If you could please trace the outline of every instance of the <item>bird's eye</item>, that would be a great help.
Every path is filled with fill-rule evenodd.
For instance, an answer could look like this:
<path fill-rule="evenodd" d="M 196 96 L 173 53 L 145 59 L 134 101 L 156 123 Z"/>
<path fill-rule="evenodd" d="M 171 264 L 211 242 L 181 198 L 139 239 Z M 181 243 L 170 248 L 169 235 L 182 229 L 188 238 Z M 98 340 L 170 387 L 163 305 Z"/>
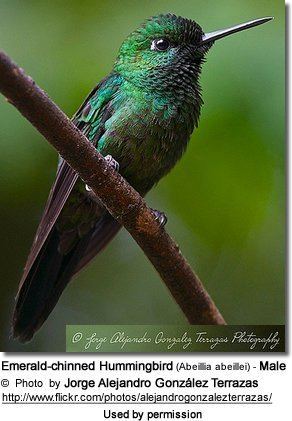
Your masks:
<path fill-rule="evenodd" d="M 153 40 L 151 46 L 151 50 L 160 51 L 164 51 L 168 50 L 170 46 L 170 42 L 168 39 L 164 38 L 159 38 L 161 39 L 157 39 Z"/>

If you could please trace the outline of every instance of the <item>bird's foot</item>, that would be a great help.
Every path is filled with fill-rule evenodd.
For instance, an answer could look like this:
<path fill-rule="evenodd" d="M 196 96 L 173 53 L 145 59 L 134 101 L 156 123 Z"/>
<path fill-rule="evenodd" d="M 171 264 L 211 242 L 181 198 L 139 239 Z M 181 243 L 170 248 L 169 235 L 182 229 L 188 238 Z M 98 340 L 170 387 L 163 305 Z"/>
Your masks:
<path fill-rule="evenodd" d="M 165 213 L 154 209 L 151 209 L 155 217 L 155 221 L 156 219 L 161 227 L 165 226 L 167 222 L 167 217 Z"/>
<path fill-rule="evenodd" d="M 119 170 L 119 163 L 110 155 L 108 155 L 104 158 L 110 166 L 116 171 L 118 172 Z M 92 190 L 86 183 L 85 187 L 86 191 L 91 192 L 92 192 Z"/>
<path fill-rule="evenodd" d="M 107 162 L 114 170 L 118 172 L 119 170 L 119 163 L 110 155 L 106 155 L 108 156 L 104 156 L 106 157 L 104 158 Z"/>

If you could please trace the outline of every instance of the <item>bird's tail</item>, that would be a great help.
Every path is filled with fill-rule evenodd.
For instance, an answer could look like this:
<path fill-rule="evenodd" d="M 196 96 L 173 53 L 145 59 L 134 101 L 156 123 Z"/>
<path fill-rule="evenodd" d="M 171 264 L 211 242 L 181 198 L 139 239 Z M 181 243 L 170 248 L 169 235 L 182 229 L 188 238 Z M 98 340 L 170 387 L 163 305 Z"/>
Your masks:
<path fill-rule="evenodd" d="M 56 304 L 64 289 L 74 274 L 76 273 L 96 255 L 111 239 L 116 234 L 120 227 L 118 223 L 109 216 L 100 221 L 96 229 L 90 232 L 80 239 L 71 251 L 65 255 L 59 252 L 59 237 L 57 229 L 53 228 L 44 244 L 31 269 L 22 281 L 16 298 L 16 302 L 13 317 L 13 337 L 22 342 L 29 341 L 46 320 Z"/>

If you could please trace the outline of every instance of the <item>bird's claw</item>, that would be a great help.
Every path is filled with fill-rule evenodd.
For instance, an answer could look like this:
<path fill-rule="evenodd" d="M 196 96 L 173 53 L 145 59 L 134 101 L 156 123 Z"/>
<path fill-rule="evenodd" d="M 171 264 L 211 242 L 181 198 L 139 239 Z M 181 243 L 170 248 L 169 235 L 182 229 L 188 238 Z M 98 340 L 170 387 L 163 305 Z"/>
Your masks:
<path fill-rule="evenodd" d="M 167 221 L 167 217 L 165 213 L 154 209 L 152 209 L 152 211 L 155 216 L 155 221 L 156 219 L 161 227 L 162 227 L 166 225 Z"/>
<path fill-rule="evenodd" d="M 107 162 L 114 170 L 118 172 L 119 170 L 119 163 L 110 155 L 106 155 L 108 156 L 104 156 L 106 157 L 104 158 Z"/>
<path fill-rule="evenodd" d="M 118 172 L 119 170 L 119 163 L 110 155 L 108 155 L 104 158 L 110 166 L 116 171 Z M 85 188 L 87 192 L 92 192 L 92 189 L 86 184 L 85 183 Z"/>

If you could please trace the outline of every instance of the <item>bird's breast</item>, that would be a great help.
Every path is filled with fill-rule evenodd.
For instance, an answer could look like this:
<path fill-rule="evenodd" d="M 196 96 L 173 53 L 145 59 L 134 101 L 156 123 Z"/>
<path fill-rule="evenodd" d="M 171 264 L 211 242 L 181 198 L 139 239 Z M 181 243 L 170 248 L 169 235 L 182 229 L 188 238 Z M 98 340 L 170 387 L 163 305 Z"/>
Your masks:
<path fill-rule="evenodd" d="M 98 143 L 98 148 L 103 155 L 110 154 L 120 163 L 120 172 L 140 193 L 144 194 L 166 174 L 175 164 L 181 156 L 186 147 L 188 141 L 193 128 L 190 120 L 174 105 L 170 104 L 163 100 L 154 99 L 151 101 L 132 101 L 127 103 L 115 111 L 112 117 L 107 121 L 105 126 L 106 130 L 103 136 Z"/>

